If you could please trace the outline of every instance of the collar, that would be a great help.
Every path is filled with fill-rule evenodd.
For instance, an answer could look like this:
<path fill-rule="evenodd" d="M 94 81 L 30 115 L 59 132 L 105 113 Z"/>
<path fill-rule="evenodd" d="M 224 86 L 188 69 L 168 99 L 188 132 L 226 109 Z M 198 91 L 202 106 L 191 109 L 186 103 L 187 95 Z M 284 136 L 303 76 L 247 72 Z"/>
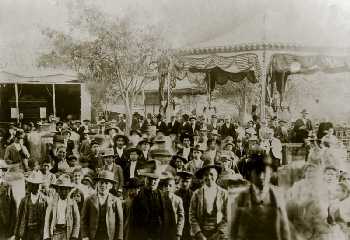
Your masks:
<path fill-rule="evenodd" d="M 97 194 L 99 204 L 103 205 L 106 201 L 108 197 L 108 194 L 104 196 L 103 196 L 99 194 Z"/>

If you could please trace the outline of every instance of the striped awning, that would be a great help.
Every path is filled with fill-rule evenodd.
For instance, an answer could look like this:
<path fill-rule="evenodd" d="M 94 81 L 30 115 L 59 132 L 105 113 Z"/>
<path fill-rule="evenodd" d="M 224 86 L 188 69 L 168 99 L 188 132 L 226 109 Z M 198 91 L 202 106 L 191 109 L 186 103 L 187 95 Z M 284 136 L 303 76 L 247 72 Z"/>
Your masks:
<path fill-rule="evenodd" d="M 261 68 L 259 63 L 257 54 L 251 53 L 244 53 L 231 56 L 222 56 L 215 54 L 199 57 L 187 56 L 183 57 L 184 67 L 187 71 L 194 72 L 203 72 L 208 74 L 206 75 L 212 74 L 211 79 L 216 79 L 214 83 L 225 84 L 229 80 L 237 82 L 246 79 L 253 83 L 258 83 L 261 76 Z"/>

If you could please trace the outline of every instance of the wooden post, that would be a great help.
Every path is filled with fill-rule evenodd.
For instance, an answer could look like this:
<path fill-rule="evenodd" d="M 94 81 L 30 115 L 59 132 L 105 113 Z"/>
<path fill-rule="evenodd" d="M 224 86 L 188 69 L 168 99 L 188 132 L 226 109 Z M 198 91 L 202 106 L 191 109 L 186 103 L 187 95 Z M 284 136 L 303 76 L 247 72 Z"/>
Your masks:
<path fill-rule="evenodd" d="M 18 85 L 19 84 L 15 83 L 15 92 L 16 104 L 17 124 L 19 123 L 19 98 L 18 89 Z"/>
<path fill-rule="evenodd" d="M 55 118 L 56 116 L 56 101 L 55 97 L 56 99 L 55 88 L 55 84 L 52 84 L 52 90 L 53 94 L 52 92 L 53 102 L 53 114 Z"/>

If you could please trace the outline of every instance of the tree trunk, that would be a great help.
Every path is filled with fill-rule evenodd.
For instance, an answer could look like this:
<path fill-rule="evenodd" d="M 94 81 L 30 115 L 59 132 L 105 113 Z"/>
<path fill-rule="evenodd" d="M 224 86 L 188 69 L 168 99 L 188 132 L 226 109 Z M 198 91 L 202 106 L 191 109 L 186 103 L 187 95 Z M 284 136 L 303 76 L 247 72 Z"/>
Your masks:
<path fill-rule="evenodd" d="M 129 96 L 124 99 L 126 115 L 126 127 L 125 132 L 126 134 L 130 132 L 132 121 L 132 114 L 133 98 Z"/>
<path fill-rule="evenodd" d="M 246 95 L 244 92 L 241 97 L 241 103 L 239 107 L 239 120 L 241 125 L 245 124 L 246 110 L 246 101 L 247 103 Z"/>

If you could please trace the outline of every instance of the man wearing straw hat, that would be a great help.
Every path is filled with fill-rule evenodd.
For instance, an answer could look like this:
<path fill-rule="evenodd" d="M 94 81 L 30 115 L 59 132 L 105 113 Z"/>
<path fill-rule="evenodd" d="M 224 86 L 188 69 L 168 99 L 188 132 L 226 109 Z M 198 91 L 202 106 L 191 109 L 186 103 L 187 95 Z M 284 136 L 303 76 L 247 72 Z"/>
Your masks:
<path fill-rule="evenodd" d="M 146 183 L 145 187 L 140 192 L 136 198 L 135 198 L 131 207 L 129 230 L 128 233 L 129 240 L 162 240 L 163 233 L 162 231 L 164 227 L 164 205 L 165 201 L 163 196 L 158 188 L 159 183 L 160 179 L 164 177 L 162 170 L 156 160 L 152 160 L 153 167 L 147 169 L 143 169 L 139 170 L 139 174 L 145 177 Z"/>
<path fill-rule="evenodd" d="M 26 180 L 26 185 L 28 194 L 21 200 L 19 207 L 16 226 L 15 231 L 15 239 L 32 240 L 42 240 L 43 238 L 44 227 L 45 219 L 45 215 L 47 204 L 45 197 L 39 193 L 40 184 L 44 183 L 44 179 L 43 175 L 39 172 L 33 172 Z"/>
<path fill-rule="evenodd" d="M 7 239 L 9 238 L 14 234 L 14 230 L 16 221 L 16 213 L 17 211 L 16 202 L 14 198 L 13 191 L 11 186 L 5 179 L 5 174 L 9 166 L 4 160 L 0 160 L 0 206 L 1 210 L 0 215 L 0 239 Z"/>
<path fill-rule="evenodd" d="M 62 174 L 56 181 L 53 186 L 56 190 L 57 194 L 51 201 L 48 206 L 46 211 L 45 218 L 44 235 L 43 239 L 60 240 L 67 240 L 78 239 L 80 228 L 80 216 L 78 207 L 76 201 L 70 198 L 69 195 L 70 192 L 74 186 L 71 182 L 69 174 Z"/>
<path fill-rule="evenodd" d="M 109 193 L 115 183 L 114 174 L 109 171 L 103 170 L 98 175 L 96 179 L 97 185 L 97 193 L 89 197 L 84 204 L 82 213 L 81 232 L 83 239 L 106 240 L 123 240 L 123 213 L 122 204 L 120 200 Z"/>

